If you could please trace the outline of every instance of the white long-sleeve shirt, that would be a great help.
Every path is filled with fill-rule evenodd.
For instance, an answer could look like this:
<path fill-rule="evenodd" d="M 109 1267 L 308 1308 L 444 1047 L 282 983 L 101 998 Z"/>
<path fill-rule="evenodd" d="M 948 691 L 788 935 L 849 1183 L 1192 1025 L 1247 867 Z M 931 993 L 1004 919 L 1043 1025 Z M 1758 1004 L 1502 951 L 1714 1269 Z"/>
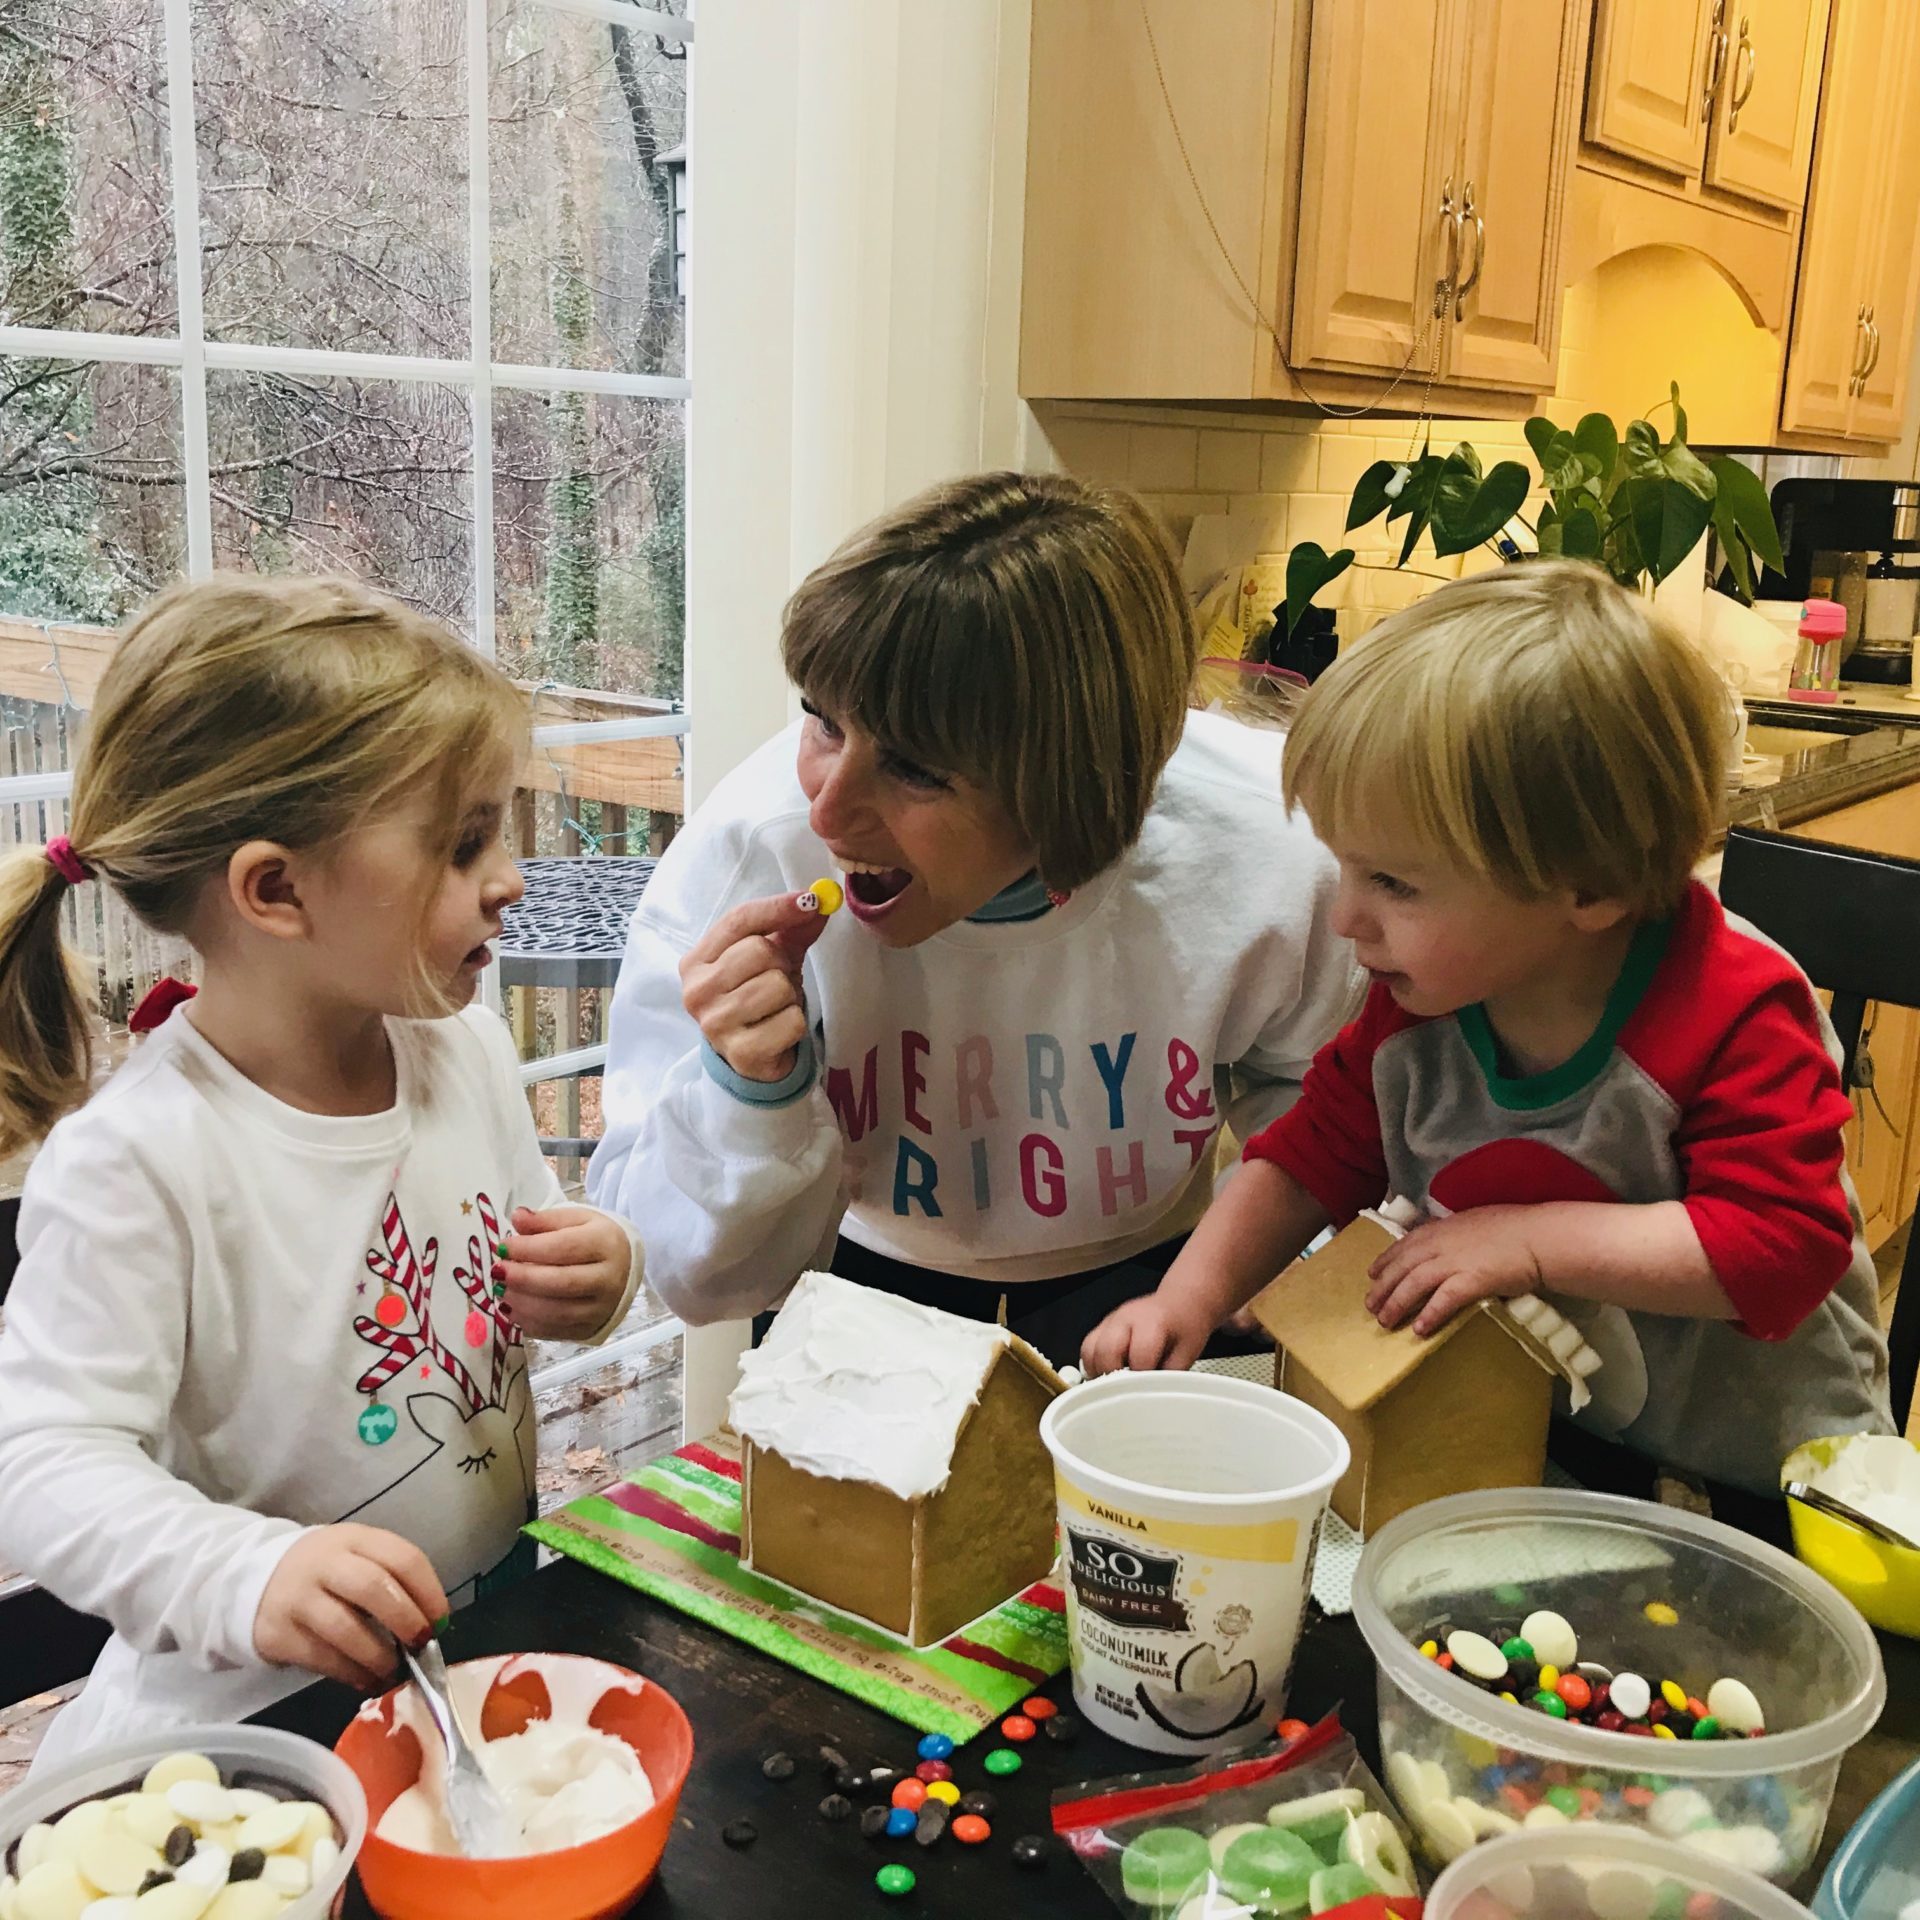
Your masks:
<path fill-rule="evenodd" d="M 778 736 L 721 783 L 661 860 L 634 919 L 612 1010 L 603 1143 L 589 1170 L 595 1202 L 646 1224 L 650 1282 L 685 1320 L 700 1324 L 765 1308 L 829 1251 L 836 1232 L 907 1263 L 1006 1285 L 1073 1274 L 1126 1258 L 1191 1227 L 1210 1194 L 1215 1136 L 1224 1119 L 1243 1138 L 1289 1106 L 1312 1056 L 1359 1006 L 1362 976 L 1329 922 L 1337 868 L 1302 816 L 1289 817 L 1279 792 L 1280 736 L 1195 713 L 1163 776 L 1139 840 L 1114 866 L 1037 920 L 959 924 L 908 950 L 890 950 L 846 913 L 832 919 L 804 962 L 819 1073 L 786 1105 L 749 1104 L 720 1084 L 682 1003 L 678 961 L 717 918 L 744 900 L 804 887 L 831 868 L 795 775 L 796 730 Z"/>
<path fill-rule="evenodd" d="M 265 1665 L 253 1651 L 254 1614 L 280 1558 L 305 1529 L 349 1520 L 398 1532 L 425 1551 L 457 1605 L 508 1559 L 533 1508 L 535 1436 L 524 1345 L 490 1288 L 492 1250 L 516 1207 L 556 1204 L 562 1191 L 539 1151 L 505 1027 L 491 1012 L 472 1009 L 443 1021 L 389 1021 L 398 1084 L 395 1105 L 375 1116 L 325 1117 L 290 1108 L 246 1079 L 177 1010 L 81 1110 L 55 1127 L 27 1175 L 19 1224 L 21 1257 L 0 1337 L 0 1557 L 116 1629 L 82 1695 L 49 1729 L 40 1764 L 156 1725 L 245 1716 L 305 1681 L 304 1673 Z M 640 1279 L 637 1239 L 626 1298 L 606 1326 L 616 1325 Z"/>

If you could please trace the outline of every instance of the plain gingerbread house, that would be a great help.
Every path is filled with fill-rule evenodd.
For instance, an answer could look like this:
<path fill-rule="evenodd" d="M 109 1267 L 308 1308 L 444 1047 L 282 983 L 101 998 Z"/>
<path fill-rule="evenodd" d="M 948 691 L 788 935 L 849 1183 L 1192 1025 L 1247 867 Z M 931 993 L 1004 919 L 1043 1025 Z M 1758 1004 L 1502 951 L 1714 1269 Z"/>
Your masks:
<path fill-rule="evenodd" d="M 797 1284 L 762 1345 L 746 1356 L 730 1408 L 730 1423 L 743 1440 L 743 1565 L 832 1607 L 879 1625 L 918 1647 L 939 1642 L 1049 1573 L 1056 1555 L 1052 1465 L 1038 1434 L 1041 1415 L 1065 1382 L 1035 1350 L 1002 1328 L 968 1321 L 823 1274 L 810 1272 Z"/>

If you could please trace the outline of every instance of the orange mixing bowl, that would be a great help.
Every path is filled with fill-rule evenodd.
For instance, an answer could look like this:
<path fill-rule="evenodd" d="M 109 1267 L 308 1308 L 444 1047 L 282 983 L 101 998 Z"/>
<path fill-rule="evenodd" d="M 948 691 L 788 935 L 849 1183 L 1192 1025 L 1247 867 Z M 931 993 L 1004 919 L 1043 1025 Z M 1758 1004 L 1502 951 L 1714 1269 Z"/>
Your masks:
<path fill-rule="evenodd" d="M 610 1687 L 589 1715 L 589 1724 L 623 1740 L 636 1752 L 655 1790 L 655 1805 L 630 1823 L 585 1845 L 507 1858 L 476 1860 L 419 1852 L 381 1838 L 376 1829 L 391 1803 L 418 1780 L 423 1754 L 411 1728 L 393 1723 L 399 1688 L 387 1694 L 351 1721 L 334 1749 L 359 1779 L 368 1802 L 369 1830 L 356 1865 L 369 1903 L 388 1920 L 589 1920 L 623 1913 L 652 1878 L 666 1845 L 693 1754 L 692 1728 L 680 1706 L 652 1681 L 631 1692 L 616 1684 L 631 1677 L 627 1669 L 574 1656 L 542 1655 L 541 1664 L 605 1670 Z M 507 1663 L 485 1697 L 480 1730 L 484 1739 L 506 1738 L 551 1713 L 552 1702 L 540 1671 Z"/>

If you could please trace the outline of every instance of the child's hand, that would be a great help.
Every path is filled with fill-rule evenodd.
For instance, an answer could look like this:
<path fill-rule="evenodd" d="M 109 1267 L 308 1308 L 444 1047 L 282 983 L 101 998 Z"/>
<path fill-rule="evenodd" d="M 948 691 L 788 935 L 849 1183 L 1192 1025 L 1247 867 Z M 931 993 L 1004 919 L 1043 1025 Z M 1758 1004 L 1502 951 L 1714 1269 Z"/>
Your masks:
<path fill-rule="evenodd" d="M 395 1640 L 418 1647 L 450 1608 L 432 1564 L 416 1545 L 391 1532 L 351 1523 L 309 1529 L 282 1557 L 262 1596 L 254 1624 L 254 1645 L 261 1658 L 275 1665 L 296 1666 L 369 1692 L 386 1682 L 396 1666 Z"/>
<path fill-rule="evenodd" d="M 1136 1371 L 1188 1369 L 1200 1355 L 1213 1328 L 1212 1321 L 1183 1306 L 1163 1289 L 1126 1303 L 1109 1315 L 1086 1337 L 1079 1362 L 1088 1378 L 1127 1367 Z"/>
<path fill-rule="evenodd" d="M 825 916 L 797 905 L 798 895 L 785 894 L 743 903 L 718 920 L 679 962 L 684 1004 L 713 1050 L 742 1078 L 770 1084 L 783 1080 L 795 1065 L 796 1051 L 808 1032 L 800 969 L 806 952 L 825 928 Z"/>
<path fill-rule="evenodd" d="M 521 1208 L 513 1213 L 506 1259 L 493 1265 L 493 1277 L 506 1282 L 506 1302 L 524 1334 L 543 1339 L 583 1339 L 598 1331 L 617 1308 L 628 1283 L 633 1245 L 624 1227 L 609 1215 L 585 1206 L 565 1205 L 541 1210 Z"/>
<path fill-rule="evenodd" d="M 1417 1225 L 1371 1265 L 1366 1305 L 1383 1327 L 1394 1328 L 1412 1316 L 1413 1330 L 1424 1337 L 1438 1330 L 1463 1308 L 1485 1298 L 1513 1298 L 1545 1284 L 1528 1229 L 1533 1209 L 1524 1206 L 1487 1206 Z"/>

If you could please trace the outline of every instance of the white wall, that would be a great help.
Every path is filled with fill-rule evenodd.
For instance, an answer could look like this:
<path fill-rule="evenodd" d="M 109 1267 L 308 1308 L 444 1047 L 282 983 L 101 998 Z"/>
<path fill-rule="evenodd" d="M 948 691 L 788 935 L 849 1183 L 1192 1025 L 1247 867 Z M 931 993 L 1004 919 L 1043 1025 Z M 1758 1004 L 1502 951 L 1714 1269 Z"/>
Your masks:
<path fill-rule="evenodd" d="M 689 369 L 694 383 L 689 479 L 687 687 L 692 727 L 687 770 L 691 805 L 789 719 L 789 693 L 778 660 L 779 609 L 792 586 L 857 526 L 932 481 L 990 466 L 1025 464 L 1032 421 L 1015 393 L 1030 0 L 835 0 L 831 7 L 780 0 L 730 0 L 701 12 L 691 78 Z M 717 1426 L 745 1335 L 741 1326 L 688 1332 L 685 1431 L 694 1438 Z"/>

